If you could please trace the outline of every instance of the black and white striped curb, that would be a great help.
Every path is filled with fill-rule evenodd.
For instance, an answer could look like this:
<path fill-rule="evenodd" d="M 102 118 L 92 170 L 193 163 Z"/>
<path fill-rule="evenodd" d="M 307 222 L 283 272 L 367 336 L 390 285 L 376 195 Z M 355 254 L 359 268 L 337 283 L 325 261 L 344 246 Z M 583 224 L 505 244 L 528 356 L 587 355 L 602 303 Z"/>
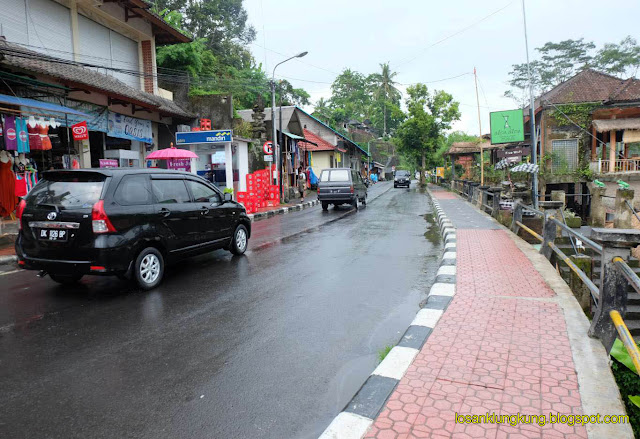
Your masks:
<path fill-rule="evenodd" d="M 285 214 L 289 212 L 298 211 L 317 205 L 319 202 L 317 199 L 297 204 L 293 206 L 282 207 L 277 209 L 272 210 L 248 215 L 252 222 L 258 221 L 281 214 Z"/>
<path fill-rule="evenodd" d="M 394 347 L 377 367 L 342 412 L 338 414 L 322 434 L 319 439 L 359 439 L 364 436 L 428 338 L 455 294 L 456 272 L 456 230 L 436 200 L 432 198 L 439 226 L 445 243 L 443 259 L 437 273 L 435 282 L 431 288 L 425 305 L 418 313 L 398 344 Z"/>

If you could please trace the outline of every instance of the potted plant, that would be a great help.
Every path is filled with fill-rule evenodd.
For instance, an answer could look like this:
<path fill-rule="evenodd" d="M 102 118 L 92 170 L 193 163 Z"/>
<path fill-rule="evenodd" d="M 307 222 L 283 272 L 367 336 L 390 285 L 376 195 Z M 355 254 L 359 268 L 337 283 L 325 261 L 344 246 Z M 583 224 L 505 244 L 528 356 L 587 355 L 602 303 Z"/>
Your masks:
<path fill-rule="evenodd" d="M 566 223 L 570 228 L 580 228 L 582 224 L 582 219 L 569 209 L 564 209 L 563 212 Z"/>

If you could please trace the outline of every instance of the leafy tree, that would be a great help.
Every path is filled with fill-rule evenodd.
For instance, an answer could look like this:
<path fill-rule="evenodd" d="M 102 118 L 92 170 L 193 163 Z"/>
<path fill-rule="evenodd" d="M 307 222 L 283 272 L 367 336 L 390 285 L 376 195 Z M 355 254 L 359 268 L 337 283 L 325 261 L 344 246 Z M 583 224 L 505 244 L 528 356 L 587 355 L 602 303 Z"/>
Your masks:
<path fill-rule="evenodd" d="M 242 0 L 191 0 L 187 2 L 175 0 L 154 0 L 152 8 L 171 24 L 184 30 L 195 39 L 204 39 L 207 46 L 224 65 L 232 66 L 238 69 L 252 67 L 253 59 L 250 52 L 246 46 L 255 40 L 256 32 L 254 28 L 247 23 L 248 15 L 242 4 Z M 177 26 L 175 14 L 168 18 L 161 12 L 165 10 L 178 12 L 182 15 L 181 26 Z"/>
<path fill-rule="evenodd" d="M 380 64 L 381 72 L 370 75 L 368 79 L 372 92 L 373 103 L 374 107 L 382 110 L 383 128 L 383 135 L 387 136 L 387 121 L 388 111 L 391 111 L 391 107 L 395 107 L 398 111 L 400 106 L 401 93 L 396 87 L 397 84 L 394 80 L 398 72 L 392 72 L 388 63 Z"/>
<path fill-rule="evenodd" d="M 611 74 L 619 75 L 627 77 L 632 77 L 636 76 L 640 67 L 640 47 L 635 39 L 630 36 L 628 36 L 617 45 L 609 43 L 605 44 L 598 52 L 595 58 L 595 64 L 597 68 Z"/>
<path fill-rule="evenodd" d="M 450 129 L 452 122 L 460 119 L 459 103 L 454 100 L 452 95 L 443 91 L 437 91 L 430 93 L 426 85 L 422 84 L 408 87 L 406 103 L 408 111 L 408 117 L 399 127 L 396 134 L 400 150 L 406 155 L 414 158 L 419 164 L 421 171 L 420 182 L 424 186 L 424 171 L 427 167 L 427 159 L 433 162 L 437 148 L 443 141 L 446 131 Z"/>
<path fill-rule="evenodd" d="M 368 90 L 366 78 L 361 73 L 348 69 L 344 69 L 341 74 L 337 76 L 331 86 L 332 94 L 330 101 L 330 106 L 333 111 L 333 120 L 337 123 L 342 123 L 347 122 L 352 119 L 359 120 L 364 120 L 367 116 L 367 109 L 369 102 Z"/>
<path fill-rule="evenodd" d="M 277 85 L 277 94 L 278 102 L 282 101 L 283 105 L 293 105 L 302 106 L 311 104 L 309 100 L 310 96 L 304 89 L 298 88 L 294 88 L 290 82 L 286 80 L 280 80 Z"/>
<path fill-rule="evenodd" d="M 640 66 L 640 47 L 635 39 L 629 36 L 617 44 L 607 43 L 593 55 L 596 45 L 583 39 L 573 40 L 565 40 L 558 43 L 548 42 L 540 48 L 536 48 L 536 52 L 540 55 L 539 59 L 531 61 L 532 76 L 534 88 L 534 94 L 538 95 L 551 89 L 586 68 L 593 67 L 606 73 L 630 77 L 636 75 Z M 505 92 L 505 96 L 512 98 L 521 106 L 525 106 L 528 102 L 528 92 L 529 82 L 526 64 L 514 64 L 509 74 L 510 78 L 509 83 L 511 89 Z"/>

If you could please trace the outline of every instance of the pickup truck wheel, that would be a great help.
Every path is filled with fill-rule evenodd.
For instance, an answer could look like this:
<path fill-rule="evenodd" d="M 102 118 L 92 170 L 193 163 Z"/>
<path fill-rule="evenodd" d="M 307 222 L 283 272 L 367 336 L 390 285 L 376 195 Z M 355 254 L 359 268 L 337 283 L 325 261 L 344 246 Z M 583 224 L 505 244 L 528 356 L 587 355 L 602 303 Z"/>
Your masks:
<path fill-rule="evenodd" d="M 134 264 L 134 274 L 136 282 L 141 289 L 148 290 L 155 288 L 162 280 L 164 273 L 164 260 L 160 251 L 153 247 L 147 247 L 138 256 Z"/>
<path fill-rule="evenodd" d="M 329 204 L 328 202 L 322 201 L 322 209 L 323 211 L 327 211 L 328 210 Z"/>
<path fill-rule="evenodd" d="M 231 252 L 235 255 L 240 255 L 244 254 L 247 248 L 248 244 L 248 235 L 245 226 L 240 224 L 237 227 L 234 233 L 230 248 Z"/>
<path fill-rule="evenodd" d="M 80 274 L 72 275 L 65 275 L 49 274 L 50 278 L 54 281 L 60 284 L 65 285 L 69 285 L 77 283 L 77 282 L 84 276 Z"/>

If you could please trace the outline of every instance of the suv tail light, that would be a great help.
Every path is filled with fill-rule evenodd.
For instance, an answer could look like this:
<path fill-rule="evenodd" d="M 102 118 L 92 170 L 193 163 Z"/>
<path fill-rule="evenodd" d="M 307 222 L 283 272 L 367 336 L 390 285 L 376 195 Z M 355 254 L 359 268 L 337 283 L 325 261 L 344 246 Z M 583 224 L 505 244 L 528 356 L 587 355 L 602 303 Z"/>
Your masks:
<path fill-rule="evenodd" d="M 116 230 L 110 221 L 104 209 L 104 204 L 102 199 L 93 205 L 92 212 L 92 228 L 94 233 L 99 234 L 105 233 L 116 232 Z"/>
<path fill-rule="evenodd" d="M 26 202 L 23 198 L 18 205 L 16 209 L 16 216 L 18 220 L 19 230 L 22 230 L 22 217 L 24 210 L 26 206 Z"/>
<path fill-rule="evenodd" d="M 352 184 L 350 187 L 350 191 L 353 195 L 354 191 L 354 187 Z"/>

